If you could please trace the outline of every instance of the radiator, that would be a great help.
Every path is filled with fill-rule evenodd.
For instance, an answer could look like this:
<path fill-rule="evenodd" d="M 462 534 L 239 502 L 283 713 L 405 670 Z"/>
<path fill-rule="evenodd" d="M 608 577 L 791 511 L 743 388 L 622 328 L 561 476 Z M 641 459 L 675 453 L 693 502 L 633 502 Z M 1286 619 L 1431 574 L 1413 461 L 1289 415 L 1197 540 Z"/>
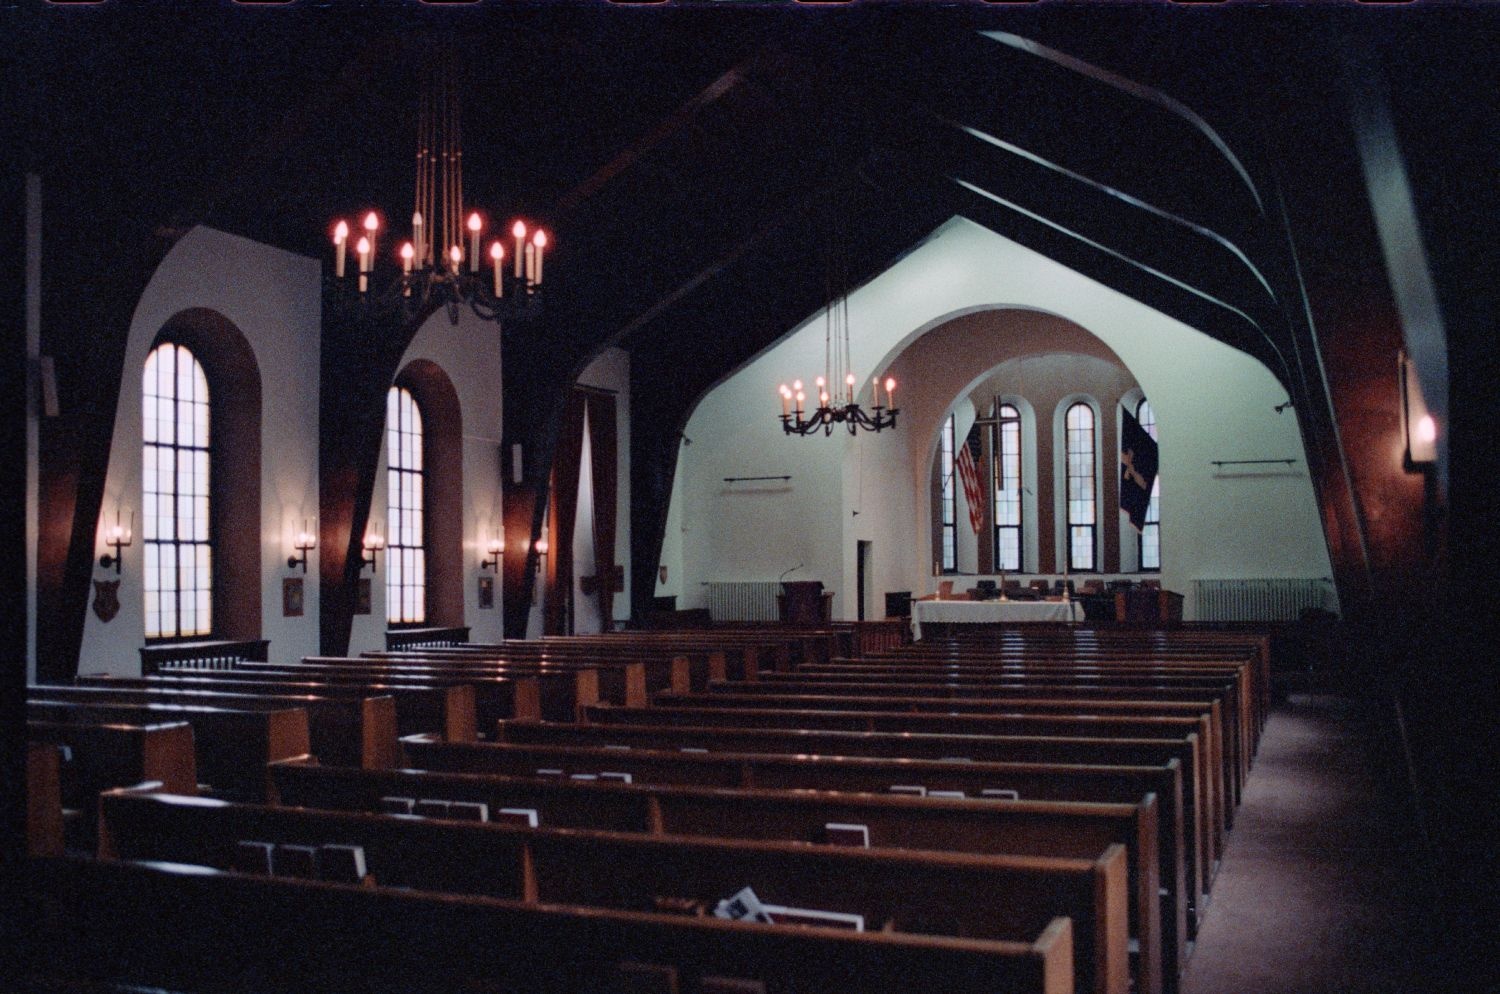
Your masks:
<path fill-rule="evenodd" d="M 1202 579 L 1193 581 L 1196 604 L 1195 617 L 1200 621 L 1296 621 L 1303 609 L 1313 608 L 1336 611 L 1334 592 L 1329 579 L 1300 579 L 1266 578 L 1262 579 Z"/>
<path fill-rule="evenodd" d="M 774 621 L 779 619 L 779 611 L 776 598 L 781 592 L 781 584 L 772 581 L 732 582 L 711 581 L 706 584 L 708 607 L 713 621 Z"/>

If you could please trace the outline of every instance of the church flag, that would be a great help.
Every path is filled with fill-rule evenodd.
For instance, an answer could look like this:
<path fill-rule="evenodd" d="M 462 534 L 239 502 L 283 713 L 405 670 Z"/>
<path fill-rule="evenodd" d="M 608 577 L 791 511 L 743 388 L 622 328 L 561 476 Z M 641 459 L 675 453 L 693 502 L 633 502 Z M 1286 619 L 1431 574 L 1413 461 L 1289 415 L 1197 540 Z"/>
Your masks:
<path fill-rule="evenodd" d="M 1130 412 L 1122 407 L 1120 506 L 1127 514 L 1132 524 L 1138 531 L 1143 530 L 1158 465 L 1158 444 Z"/>
<path fill-rule="evenodd" d="M 976 535 L 982 530 L 984 490 L 980 482 L 979 463 L 982 453 L 980 425 L 972 426 L 967 438 L 957 454 L 956 463 L 968 504 L 970 523 Z"/>

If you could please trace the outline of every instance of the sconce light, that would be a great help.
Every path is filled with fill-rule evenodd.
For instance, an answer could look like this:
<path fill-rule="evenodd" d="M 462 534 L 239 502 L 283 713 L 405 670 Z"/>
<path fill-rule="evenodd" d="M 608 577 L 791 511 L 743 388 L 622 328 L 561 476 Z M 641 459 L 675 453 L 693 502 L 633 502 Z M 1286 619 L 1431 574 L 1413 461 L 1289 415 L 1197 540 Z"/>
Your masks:
<path fill-rule="evenodd" d="M 1405 445 L 1404 464 L 1407 470 L 1427 470 L 1436 462 L 1437 423 L 1426 406 L 1415 370 L 1408 355 L 1403 351 L 1398 354 L 1398 365 L 1401 394 L 1401 405 L 1403 440 Z"/>
<path fill-rule="evenodd" d="M 106 568 L 113 566 L 118 575 L 122 570 L 122 561 L 121 548 L 131 546 L 133 538 L 133 510 L 129 516 L 128 522 L 122 523 L 118 510 L 116 523 L 105 530 L 104 544 L 114 549 L 114 554 L 104 554 L 100 559 L 100 566 Z"/>
<path fill-rule="evenodd" d="M 307 571 L 308 561 L 308 552 L 316 547 L 316 534 L 314 522 L 310 519 L 304 519 L 303 528 L 293 539 L 293 547 L 300 555 L 289 556 L 288 563 L 288 569 L 296 568 L 300 564 L 305 575 Z"/>
<path fill-rule="evenodd" d="M 369 566 L 373 572 L 378 572 L 376 553 L 384 549 L 386 545 L 385 537 L 375 532 L 367 532 L 362 542 L 364 553 L 362 559 L 361 572 L 364 566 Z"/>
<path fill-rule="evenodd" d="M 490 539 L 486 546 L 486 550 L 489 558 L 482 560 L 480 565 L 481 571 L 492 570 L 497 573 L 504 550 L 504 541 L 503 536 L 497 536 Z"/>

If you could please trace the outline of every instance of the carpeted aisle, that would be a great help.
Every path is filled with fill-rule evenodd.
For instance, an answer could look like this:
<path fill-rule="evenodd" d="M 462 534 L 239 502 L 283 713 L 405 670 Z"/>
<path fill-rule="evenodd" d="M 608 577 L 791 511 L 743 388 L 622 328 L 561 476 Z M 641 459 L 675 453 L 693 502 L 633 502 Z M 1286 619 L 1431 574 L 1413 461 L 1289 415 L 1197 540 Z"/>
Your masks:
<path fill-rule="evenodd" d="M 1432 902 L 1416 818 L 1405 789 L 1394 723 L 1374 705 L 1340 698 L 1293 695 L 1271 715 L 1216 880 L 1207 916 L 1184 978 L 1184 994 L 1410 994 L 1451 990 L 1432 955 L 1433 919 L 1422 908 Z"/>

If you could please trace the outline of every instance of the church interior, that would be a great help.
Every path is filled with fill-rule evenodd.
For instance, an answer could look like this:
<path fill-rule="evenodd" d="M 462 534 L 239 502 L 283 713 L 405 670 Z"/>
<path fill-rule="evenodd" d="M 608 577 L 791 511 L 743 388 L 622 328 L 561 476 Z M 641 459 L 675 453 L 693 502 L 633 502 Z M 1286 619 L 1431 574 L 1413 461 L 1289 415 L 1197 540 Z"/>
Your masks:
<path fill-rule="evenodd" d="M 1495 668 L 1484 621 L 1494 616 L 1495 218 L 1500 216 L 1500 12 L 1475 2 L 658 1 L 98 2 L 0 9 L 8 358 L 0 367 L 5 429 L 5 847 L 7 989 L 41 992 L 575 991 L 728 994 L 911 989 L 1169 994 L 1494 990 L 1479 973 L 1495 907 Z"/>

